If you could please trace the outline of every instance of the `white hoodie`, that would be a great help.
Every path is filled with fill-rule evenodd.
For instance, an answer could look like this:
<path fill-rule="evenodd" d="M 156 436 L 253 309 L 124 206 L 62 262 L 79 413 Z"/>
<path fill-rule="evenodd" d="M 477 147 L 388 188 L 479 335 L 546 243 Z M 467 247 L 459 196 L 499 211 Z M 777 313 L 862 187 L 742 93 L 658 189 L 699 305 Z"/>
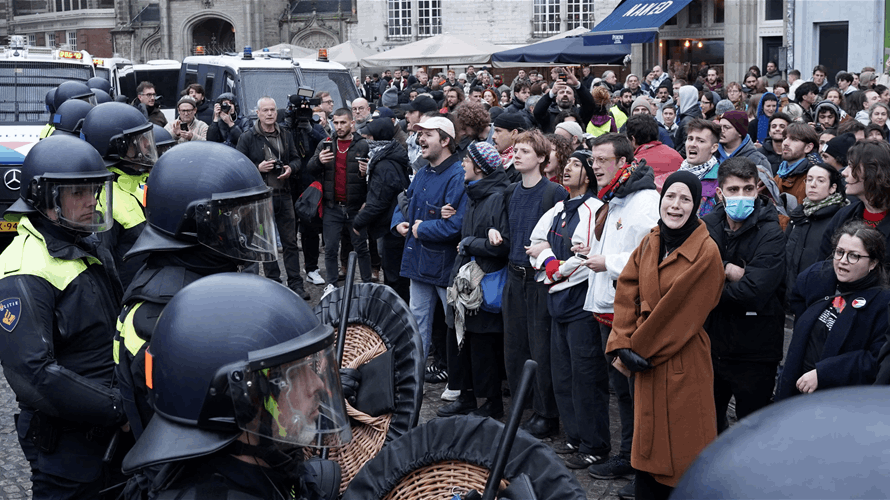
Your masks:
<path fill-rule="evenodd" d="M 595 213 L 603 203 L 595 197 L 589 197 L 578 209 L 579 221 L 571 238 L 572 246 L 581 245 L 589 247 L 594 240 Z M 549 289 L 550 293 L 569 288 L 587 279 L 590 269 L 581 264 L 586 260 L 574 255 L 561 264 L 559 270 L 559 275 L 569 278 L 558 282 Z M 540 218 L 532 232 L 530 238 L 532 246 L 541 242 L 546 242 L 554 217 L 558 217 L 563 211 L 564 202 L 558 202 Z M 555 257 L 552 249 L 548 248 L 541 252 L 537 258 L 530 257 L 531 265 L 540 271 L 537 274 L 537 280 L 549 284 L 553 284 L 544 271 L 545 261 L 551 257 Z"/>

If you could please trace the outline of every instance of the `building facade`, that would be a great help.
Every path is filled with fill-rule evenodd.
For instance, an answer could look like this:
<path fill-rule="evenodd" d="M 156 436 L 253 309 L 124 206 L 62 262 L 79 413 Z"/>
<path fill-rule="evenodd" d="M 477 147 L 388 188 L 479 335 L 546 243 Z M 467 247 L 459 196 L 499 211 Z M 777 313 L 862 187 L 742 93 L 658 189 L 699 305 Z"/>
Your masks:
<path fill-rule="evenodd" d="M 0 23 L 0 35 L 24 35 L 30 45 L 54 47 L 68 46 L 73 50 L 86 50 L 94 55 L 107 57 L 112 55 L 113 49 L 110 29 L 114 26 L 115 12 L 113 0 L 7 0 L 0 3 L 0 12 L 2 16 Z"/>

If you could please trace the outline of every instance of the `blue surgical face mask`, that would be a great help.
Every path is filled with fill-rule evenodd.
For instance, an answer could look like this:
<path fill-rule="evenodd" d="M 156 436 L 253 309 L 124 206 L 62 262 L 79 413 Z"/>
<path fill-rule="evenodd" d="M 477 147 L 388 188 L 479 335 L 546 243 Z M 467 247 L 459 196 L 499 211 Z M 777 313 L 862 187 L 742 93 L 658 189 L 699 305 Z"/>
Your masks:
<path fill-rule="evenodd" d="M 743 221 L 753 213 L 755 198 L 745 197 L 738 196 L 740 197 L 724 197 L 725 210 L 728 217 L 734 221 L 739 222 Z"/>

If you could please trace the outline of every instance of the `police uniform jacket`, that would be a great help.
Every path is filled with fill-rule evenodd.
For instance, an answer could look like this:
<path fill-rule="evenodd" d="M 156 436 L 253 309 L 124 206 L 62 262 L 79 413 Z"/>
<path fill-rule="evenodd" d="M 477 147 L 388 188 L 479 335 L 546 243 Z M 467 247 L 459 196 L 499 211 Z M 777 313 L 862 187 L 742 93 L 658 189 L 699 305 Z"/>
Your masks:
<path fill-rule="evenodd" d="M 144 211 L 145 193 L 145 186 L 149 173 L 130 173 L 118 167 L 110 167 L 110 171 L 115 174 L 115 180 L 112 185 L 113 193 L 113 201 L 112 205 L 114 224 L 111 230 L 101 234 L 100 238 L 105 246 L 109 248 L 123 288 L 128 287 L 135 274 L 144 263 L 144 257 L 129 258 L 125 263 L 124 257 L 136 242 L 144 227 L 146 219 Z M 104 196 L 100 196 L 100 200 L 104 200 Z"/>
<path fill-rule="evenodd" d="M 628 348 L 651 362 L 653 368 L 634 374 L 634 425 L 631 463 L 634 468 L 648 472 L 660 483 L 673 487 L 702 450 L 716 437 L 716 412 L 713 394 L 713 373 L 708 332 L 703 327 L 709 311 L 717 304 L 724 279 L 720 252 L 710 237 L 704 224 L 700 224 L 682 245 L 660 260 L 660 227 L 653 228 L 634 251 L 619 278 L 615 296 L 613 328 L 606 347 L 606 353 L 614 355 L 617 349 Z"/>

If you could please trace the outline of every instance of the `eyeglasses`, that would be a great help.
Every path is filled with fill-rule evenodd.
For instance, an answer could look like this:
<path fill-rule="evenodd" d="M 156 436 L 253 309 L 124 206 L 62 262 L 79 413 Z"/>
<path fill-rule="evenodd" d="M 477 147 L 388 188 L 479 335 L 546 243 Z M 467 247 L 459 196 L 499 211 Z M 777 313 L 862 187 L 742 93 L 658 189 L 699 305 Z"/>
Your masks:
<path fill-rule="evenodd" d="M 192 109 L 181 109 L 178 111 L 182 114 L 190 113 L 194 113 L 195 112 L 195 108 L 190 108 Z"/>
<path fill-rule="evenodd" d="M 845 251 L 840 248 L 836 248 L 834 252 L 834 260 L 842 260 L 846 254 L 847 262 L 851 264 L 855 264 L 862 258 L 868 259 L 871 257 L 866 255 L 864 256 L 858 254 L 850 251 Z"/>
<path fill-rule="evenodd" d="M 335 102 L 332 100 L 325 100 L 321 102 L 324 104 L 332 104 Z"/>
<path fill-rule="evenodd" d="M 595 157 L 597 158 L 593 158 L 593 162 L 598 165 L 604 165 L 609 161 L 615 160 L 618 157 Z"/>
<path fill-rule="evenodd" d="M 151 98 L 157 97 L 155 96 L 158 94 L 154 93 L 143 93 L 139 95 L 142 95 Z"/>

